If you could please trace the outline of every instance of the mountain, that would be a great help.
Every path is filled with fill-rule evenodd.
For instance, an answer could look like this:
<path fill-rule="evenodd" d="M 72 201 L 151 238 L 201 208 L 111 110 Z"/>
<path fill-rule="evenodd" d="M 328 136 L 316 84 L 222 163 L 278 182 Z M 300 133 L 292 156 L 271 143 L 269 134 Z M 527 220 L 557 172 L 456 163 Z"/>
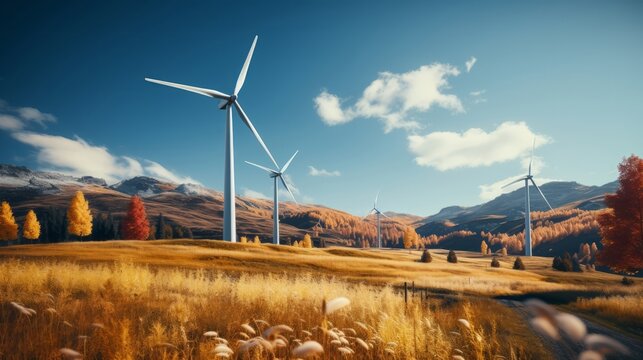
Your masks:
<path fill-rule="evenodd" d="M 55 209 L 66 210 L 74 191 L 83 190 L 95 215 L 110 214 L 117 220 L 124 216 L 131 194 L 143 197 L 148 215 L 153 218 L 161 214 L 172 223 L 190 228 L 196 238 L 220 238 L 222 233 L 223 199 L 222 193 L 196 184 L 178 184 L 142 176 L 127 179 L 109 187 L 103 179 L 88 176 L 78 177 L 43 171 L 33 171 L 25 167 L 10 165 L 0 165 L 0 199 L 9 201 L 19 222 L 29 209 L 34 209 L 39 214 Z M 482 204 L 470 207 L 454 206 L 446 207 L 436 214 L 426 217 L 403 213 L 387 212 L 382 220 L 382 235 L 385 246 L 400 246 L 405 227 L 413 226 L 428 246 L 468 250 L 478 250 L 482 240 L 488 241 L 494 250 L 506 245 L 513 252 L 521 252 L 521 236 L 523 228 L 524 189 L 520 188 Z M 535 254 L 551 254 L 555 252 L 575 250 L 581 242 L 599 242 L 597 226 L 592 220 L 594 213 L 604 207 L 603 195 L 617 190 L 617 181 L 600 186 L 587 186 L 572 182 L 553 182 L 542 185 L 542 190 L 556 210 L 544 214 L 537 212 L 546 210 L 545 202 L 537 194 L 531 193 L 535 235 L 547 228 L 548 239 L 534 248 Z M 345 212 L 323 206 L 282 202 L 280 206 L 282 242 L 300 239 L 307 233 L 312 235 L 316 243 L 355 246 L 374 244 L 377 232 L 374 216 L 364 219 Z M 272 201 L 237 196 L 237 227 L 239 236 L 259 236 L 265 241 L 271 241 L 272 229 Z"/>

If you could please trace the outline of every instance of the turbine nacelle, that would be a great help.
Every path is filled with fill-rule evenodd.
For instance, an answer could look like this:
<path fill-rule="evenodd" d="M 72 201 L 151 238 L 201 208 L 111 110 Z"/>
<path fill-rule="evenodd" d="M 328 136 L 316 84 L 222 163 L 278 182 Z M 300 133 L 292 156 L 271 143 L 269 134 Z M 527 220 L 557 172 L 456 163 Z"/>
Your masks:
<path fill-rule="evenodd" d="M 225 110 L 228 108 L 226 107 L 232 106 L 237 99 L 237 97 L 236 95 L 232 95 L 226 100 L 221 101 L 219 104 L 219 109 L 221 110 Z"/>

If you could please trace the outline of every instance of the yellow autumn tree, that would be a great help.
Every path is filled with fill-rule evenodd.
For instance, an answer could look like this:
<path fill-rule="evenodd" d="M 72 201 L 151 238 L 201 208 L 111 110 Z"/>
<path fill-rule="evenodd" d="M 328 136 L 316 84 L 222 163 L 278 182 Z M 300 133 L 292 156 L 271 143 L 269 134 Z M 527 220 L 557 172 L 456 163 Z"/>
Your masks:
<path fill-rule="evenodd" d="M 69 233 L 80 237 L 91 235 L 92 231 L 92 217 L 88 202 L 81 191 L 77 191 L 71 202 L 67 212 L 68 230 Z"/>
<path fill-rule="evenodd" d="M 248 243 L 248 240 L 246 236 L 241 236 L 240 239 L 241 240 L 238 242 L 243 243 L 245 244 Z"/>
<path fill-rule="evenodd" d="M 502 256 L 507 256 L 508 252 L 507 254 L 507 249 L 508 248 L 504 247 L 502 249 Z"/>
<path fill-rule="evenodd" d="M 418 236 L 414 229 L 410 227 L 407 227 L 404 232 L 403 241 L 403 245 L 405 249 L 409 249 L 418 243 Z"/>
<path fill-rule="evenodd" d="M 305 234 L 304 239 L 301 241 L 300 246 L 300 247 L 307 248 L 311 248 L 313 247 L 312 240 L 309 234 Z"/>
<path fill-rule="evenodd" d="M 488 247 L 487 243 L 483 240 L 481 243 L 481 253 L 482 255 L 486 255 L 488 252 Z"/>
<path fill-rule="evenodd" d="M 23 238 L 30 240 L 36 240 L 40 237 L 41 228 L 40 224 L 34 211 L 30 209 L 25 218 L 23 229 Z"/>
<path fill-rule="evenodd" d="M 256 246 L 260 246 L 261 244 L 260 238 L 257 236 L 255 236 L 253 242 Z"/>
<path fill-rule="evenodd" d="M 13 240 L 17 239 L 18 233 L 18 227 L 15 221 L 10 205 L 4 200 L 1 205 L 0 212 L 0 240 Z"/>
<path fill-rule="evenodd" d="M 299 247 L 300 246 L 298 241 L 295 240 L 292 245 L 295 247 Z"/>

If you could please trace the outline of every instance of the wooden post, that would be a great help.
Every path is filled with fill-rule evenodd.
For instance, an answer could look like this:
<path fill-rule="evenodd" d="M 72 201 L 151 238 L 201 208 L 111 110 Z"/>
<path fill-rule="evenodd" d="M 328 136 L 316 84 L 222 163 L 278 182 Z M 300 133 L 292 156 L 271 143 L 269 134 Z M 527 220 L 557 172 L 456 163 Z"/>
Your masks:
<path fill-rule="evenodd" d="M 415 284 L 413 280 L 412 285 L 412 297 L 414 297 L 415 293 Z"/>
<path fill-rule="evenodd" d="M 408 287 L 407 282 L 404 282 L 404 299 L 406 305 L 408 302 Z"/>

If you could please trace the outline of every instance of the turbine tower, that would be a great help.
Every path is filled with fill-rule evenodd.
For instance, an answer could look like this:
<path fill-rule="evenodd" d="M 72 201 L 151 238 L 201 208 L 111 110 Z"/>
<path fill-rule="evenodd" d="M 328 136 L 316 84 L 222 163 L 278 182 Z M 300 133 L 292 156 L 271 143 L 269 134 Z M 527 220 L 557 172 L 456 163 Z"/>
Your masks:
<path fill-rule="evenodd" d="M 293 200 L 297 202 L 292 192 L 283 177 L 284 173 L 290 165 L 292 161 L 295 157 L 299 151 L 296 151 L 284 166 L 280 170 L 276 170 L 272 169 L 246 161 L 247 164 L 254 166 L 263 170 L 269 173 L 269 176 L 273 179 L 274 187 L 273 219 L 273 243 L 278 245 L 280 244 L 279 231 L 279 214 L 278 183 L 277 179 L 279 179 L 285 188 L 290 194 Z M 279 169 L 278 165 L 276 168 Z"/>
<path fill-rule="evenodd" d="M 391 219 L 390 218 L 381 212 L 377 207 L 377 203 L 379 195 L 379 192 L 378 192 L 374 201 L 374 205 L 373 207 L 365 217 L 366 218 L 372 214 L 376 214 L 377 218 L 377 232 L 378 248 L 381 248 L 381 221 L 380 217 L 383 216 L 389 219 Z"/>
<path fill-rule="evenodd" d="M 235 202 L 234 148 L 233 136 L 232 107 L 235 107 L 241 119 L 254 135 L 273 163 L 278 167 L 272 155 L 238 101 L 238 95 L 244 83 L 250 62 L 254 51 L 258 36 L 255 36 L 254 40 L 239 75 L 232 95 L 228 95 L 219 91 L 180 84 L 147 78 L 145 80 L 151 82 L 188 91 L 212 98 L 222 100 L 219 104 L 219 109 L 226 110 L 226 152 L 224 176 L 224 215 L 223 240 L 227 240 L 233 242 L 237 242 L 236 225 Z"/>
<path fill-rule="evenodd" d="M 535 138 L 534 140 L 534 144 L 532 148 L 532 153 L 528 169 L 528 174 L 510 183 L 503 186 L 502 188 L 506 187 L 519 182 L 524 181 L 525 185 L 525 232 L 524 236 L 525 240 L 525 256 L 532 256 L 531 222 L 530 209 L 530 205 L 529 184 L 530 180 L 533 185 L 538 191 L 550 209 L 553 210 L 550 204 L 540 189 L 536 184 L 531 173 L 531 170 L 533 158 L 533 154 L 535 146 Z"/>

